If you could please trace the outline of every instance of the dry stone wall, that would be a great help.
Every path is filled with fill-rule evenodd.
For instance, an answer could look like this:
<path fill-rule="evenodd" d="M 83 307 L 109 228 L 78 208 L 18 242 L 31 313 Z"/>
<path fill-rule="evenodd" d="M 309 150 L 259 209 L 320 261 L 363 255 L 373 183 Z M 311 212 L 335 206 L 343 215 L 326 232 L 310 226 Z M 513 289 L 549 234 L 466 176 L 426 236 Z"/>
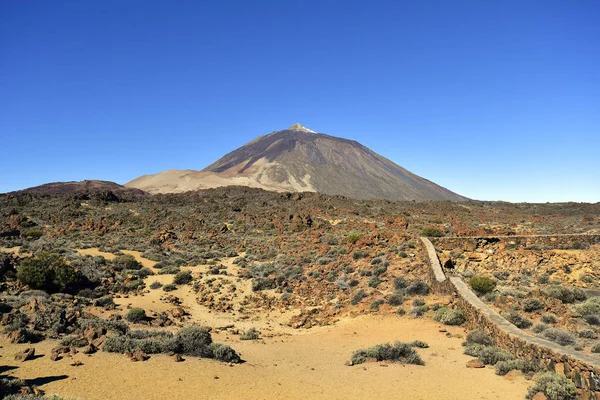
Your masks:
<path fill-rule="evenodd" d="M 600 357 L 588 355 L 563 347 L 544 339 L 529 334 L 517 328 L 480 300 L 459 277 L 446 278 L 432 243 L 426 238 L 421 238 L 430 259 L 431 268 L 430 279 L 433 289 L 445 294 L 454 293 L 457 298 L 457 305 L 466 314 L 468 327 L 481 329 L 490 336 L 496 345 L 510 351 L 517 357 L 528 360 L 543 369 L 563 374 L 574 382 L 582 399 L 587 400 L 600 400 Z"/>

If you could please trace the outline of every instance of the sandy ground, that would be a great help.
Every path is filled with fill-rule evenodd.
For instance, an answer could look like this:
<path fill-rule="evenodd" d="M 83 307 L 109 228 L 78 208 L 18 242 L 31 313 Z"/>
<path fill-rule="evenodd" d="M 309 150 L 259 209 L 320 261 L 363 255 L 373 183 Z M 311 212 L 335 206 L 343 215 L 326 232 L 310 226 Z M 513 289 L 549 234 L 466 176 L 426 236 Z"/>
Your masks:
<path fill-rule="evenodd" d="M 120 355 L 101 353 L 90 356 L 78 354 L 73 358 L 84 362 L 80 367 L 69 366 L 73 359 L 67 358 L 53 363 L 48 356 L 54 343 L 47 341 L 35 345 L 36 352 L 45 356 L 23 363 L 14 362 L 12 356 L 16 351 L 28 346 L 4 344 L 0 351 L 2 365 L 17 366 L 10 373 L 24 379 L 36 378 L 41 382 L 49 382 L 39 386 L 48 392 L 83 399 L 171 399 L 191 397 L 213 399 L 360 399 L 391 398 L 414 399 L 523 399 L 529 382 L 520 376 L 509 378 L 496 376 L 492 368 L 478 369 L 467 369 L 464 364 L 471 358 L 462 354 L 460 337 L 447 338 L 445 333 L 439 332 L 440 326 L 431 320 L 405 317 L 372 315 L 345 319 L 334 326 L 312 329 L 306 334 L 273 338 L 257 341 L 241 341 L 224 332 L 213 335 L 215 341 L 228 343 L 241 353 L 246 363 L 232 367 L 216 361 L 189 357 L 182 363 L 177 363 L 165 355 L 154 355 L 147 362 L 135 363 Z M 348 367 L 343 364 L 355 349 L 393 340 L 409 341 L 419 339 L 428 342 L 431 348 L 418 350 L 425 362 L 425 366 L 368 363 L 361 366 Z M 455 334 L 462 334 L 462 329 L 450 329 Z"/>
<path fill-rule="evenodd" d="M 462 328 L 443 327 L 428 318 L 416 319 L 406 316 L 372 314 L 344 318 L 333 326 L 293 330 L 286 323 L 297 310 L 253 312 L 249 315 L 238 312 L 218 312 L 199 305 L 191 285 L 184 285 L 167 294 L 179 297 L 184 309 L 190 314 L 184 325 L 199 324 L 217 328 L 232 324 L 238 329 L 259 328 L 262 339 L 255 341 L 242 341 L 230 330 L 213 330 L 213 341 L 229 344 L 241 354 L 246 363 L 232 366 L 212 360 L 189 357 L 182 363 L 176 363 L 166 355 L 153 355 L 148 361 L 135 363 L 122 355 L 99 353 L 89 356 L 80 354 L 54 362 L 48 358 L 56 342 L 46 341 L 33 345 L 41 357 L 22 363 L 14 361 L 14 353 L 31 345 L 8 344 L 5 337 L 0 337 L 0 369 L 20 378 L 32 380 L 49 394 L 57 394 L 67 398 L 96 399 L 174 399 L 190 397 L 208 399 L 400 399 L 523 399 L 530 384 L 520 374 L 503 377 L 495 375 L 493 368 L 469 369 L 464 366 L 471 357 L 462 354 L 461 342 L 465 333 Z M 354 350 L 396 340 L 411 341 L 416 339 L 426 341 L 431 348 L 418 350 L 425 362 L 425 366 L 404 365 L 389 363 L 371 363 L 350 367 L 344 365 Z M 163 300 L 167 293 L 160 289 L 146 291 L 141 295 L 116 298 L 120 313 L 125 314 L 130 307 L 143 307 L 150 315 L 171 310 L 177 306 Z M 232 258 L 223 261 L 231 275 L 225 277 L 235 284 L 240 295 L 237 301 L 252 293 L 247 280 L 237 278 Z M 147 286 L 154 281 L 170 284 L 174 275 L 154 275 L 146 279 Z M 153 269 L 154 262 L 141 257 L 139 252 L 124 251 L 134 256 L 145 266 Z M 187 268 L 197 275 L 207 273 L 208 265 Z M 85 249 L 80 253 L 112 257 L 109 253 L 103 254 L 94 249 Z M 82 361 L 82 366 L 71 366 L 72 361 Z M 136 325 L 131 329 L 144 329 L 145 325 Z M 447 338 L 446 328 L 452 335 Z"/>

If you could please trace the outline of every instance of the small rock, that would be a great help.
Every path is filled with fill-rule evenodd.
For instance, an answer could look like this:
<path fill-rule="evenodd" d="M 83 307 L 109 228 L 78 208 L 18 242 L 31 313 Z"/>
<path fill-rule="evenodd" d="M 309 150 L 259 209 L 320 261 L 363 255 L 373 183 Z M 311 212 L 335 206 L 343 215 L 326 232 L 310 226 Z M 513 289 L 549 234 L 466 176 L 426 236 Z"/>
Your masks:
<path fill-rule="evenodd" d="M 485 365 L 481 360 L 477 359 L 473 359 L 473 360 L 468 361 L 466 365 L 467 368 L 484 368 L 485 366 Z"/>
<path fill-rule="evenodd" d="M 80 361 L 74 361 L 69 365 L 74 366 L 76 366 L 74 367 L 85 365 Z"/>
<path fill-rule="evenodd" d="M 172 359 L 176 362 L 180 362 L 184 361 L 184 360 L 180 354 L 174 354 L 172 357 Z"/>
<path fill-rule="evenodd" d="M 215 375 L 214 378 L 215 379 L 219 379 L 219 377 Z"/>
<path fill-rule="evenodd" d="M 542 392 L 537 392 L 532 398 L 532 400 L 548 400 L 548 397 Z"/>
<path fill-rule="evenodd" d="M 150 357 L 140 349 L 138 348 L 134 353 L 131 358 L 132 361 L 136 362 L 140 361 L 144 361 L 148 359 Z"/>
<path fill-rule="evenodd" d="M 33 348 L 26 348 L 26 349 L 20 352 L 15 355 L 15 361 L 20 361 L 22 362 L 33 359 L 35 355 L 35 349 Z"/>

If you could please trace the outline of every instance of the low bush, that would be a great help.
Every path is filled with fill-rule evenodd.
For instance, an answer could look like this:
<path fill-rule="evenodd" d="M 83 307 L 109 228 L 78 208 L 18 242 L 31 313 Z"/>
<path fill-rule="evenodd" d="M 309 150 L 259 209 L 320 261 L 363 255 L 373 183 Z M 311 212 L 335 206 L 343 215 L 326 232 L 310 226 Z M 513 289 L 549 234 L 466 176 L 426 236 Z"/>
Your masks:
<path fill-rule="evenodd" d="M 257 277 L 252 279 L 252 290 L 254 291 L 258 291 L 271 289 L 275 289 L 277 286 L 276 282 L 274 279 L 261 277 Z"/>
<path fill-rule="evenodd" d="M 557 322 L 556 316 L 554 314 L 546 313 L 544 315 L 543 313 L 541 319 L 543 323 L 549 324 L 553 324 Z"/>
<path fill-rule="evenodd" d="M 573 303 L 586 300 L 587 296 L 583 290 L 579 288 L 570 288 L 562 286 L 554 286 L 543 289 L 543 294 L 548 297 L 555 298 L 560 300 L 565 304 L 569 303 Z"/>
<path fill-rule="evenodd" d="M 371 301 L 370 308 L 371 310 L 378 311 L 381 305 L 385 304 L 385 300 L 381 299 L 377 299 L 372 302 Z"/>
<path fill-rule="evenodd" d="M 220 361 L 234 363 L 241 363 L 241 358 L 238 353 L 229 346 L 224 344 L 214 343 L 209 344 L 209 349 L 212 353 L 212 358 Z"/>
<path fill-rule="evenodd" d="M 177 273 L 176 273 L 173 279 L 173 284 L 180 285 L 188 284 L 192 279 L 192 275 L 191 271 L 181 271 Z"/>
<path fill-rule="evenodd" d="M 547 339 L 552 341 L 562 346 L 576 345 L 577 343 L 575 336 L 568 332 L 558 328 L 548 328 L 542 332 L 542 336 Z"/>
<path fill-rule="evenodd" d="M 246 331 L 243 332 L 240 336 L 240 340 L 256 340 L 260 338 L 260 332 L 255 328 L 251 328 Z"/>
<path fill-rule="evenodd" d="M 543 323 L 538 323 L 533 326 L 532 331 L 537 334 L 538 334 L 549 328 L 548 325 L 547 325 Z"/>
<path fill-rule="evenodd" d="M 363 289 L 360 289 L 353 297 L 351 300 L 351 304 L 354 305 L 358 304 L 360 301 L 366 297 L 367 297 L 367 295 Z"/>
<path fill-rule="evenodd" d="M 180 272 L 181 271 L 179 267 L 175 266 L 166 266 L 162 268 L 161 268 L 158 273 L 159 275 L 172 274 L 176 274 Z"/>
<path fill-rule="evenodd" d="M 394 280 L 394 289 L 397 291 L 399 291 L 406 288 L 408 286 L 408 282 L 402 277 L 395 277 Z"/>
<path fill-rule="evenodd" d="M 444 236 L 444 233 L 438 228 L 432 227 L 428 227 L 423 229 L 420 231 L 421 236 L 430 237 L 440 237 Z"/>
<path fill-rule="evenodd" d="M 212 356 L 212 352 L 209 346 L 213 342 L 209 331 L 203 328 L 197 327 L 185 327 L 180 330 L 178 336 L 181 346 L 181 350 L 183 354 L 201 357 L 206 357 L 210 358 Z"/>
<path fill-rule="evenodd" d="M 592 329 L 585 329 L 578 332 L 578 336 L 581 338 L 590 339 L 596 339 L 598 338 L 598 334 L 596 330 Z"/>
<path fill-rule="evenodd" d="M 429 348 L 429 346 L 426 342 L 419 340 L 415 340 L 413 341 L 408 343 L 409 346 L 417 348 Z"/>
<path fill-rule="evenodd" d="M 372 358 L 378 361 L 391 361 L 417 365 L 424 365 L 423 361 L 419 355 L 411 345 L 406 343 L 396 342 L 393 344 L 388 343 L 386 344 L 377 345 L 367 349 L 359 349 L 352 354 L 351 361 L 352 365 L 363 364 L 368 358 Z"/>
<path fill-rule="evenodd" d="M 171 353 L 175 353 L 198 357 L 213 358 L 222 361 L 236 363 L 242 362 L 240 356 L 230 347 L 223 344 L 213 343 L 209 331 L 203 328 L 197 327 L 187 327 L 181 329 L 177 335 L 164 331 L 153 331 L 143 330 L 133 331 L 126 333 L 114 333 L 107 336 L 102 351 L 120 353 L 133 352 L 139 349 L 148 354 Z"/>
<path fill-rule="evenodd" d="M 475 330 L 470 331 L 467 335 L 465 343 L 467 345 L 478 344 L 486 346 L 491 346 L 492 342 L 488 335 L 487 335 L 482 331 L 478 329 L 473 329 Z"/>
<path fill-rule="evenodd" d="M 449 309 L 446 307 L 442 307 L 435 311 L 434 318 L 433 319 L 446 325 L 460 325 L 464 323 L 466 319 L 463 312 L 459 310 Z"/>
<path fill-rule="evenodd" d="M 500 361 L 506 361 L 513 360 L 515 357 L 509 352 L 507 350 L 501 349 L 495 346 L 488 346 L 480 344 L 469 344 L 464 348 L 464 353 L 473 357 L 477 357 L 484 363 L 487 365 L 494 365 Z"/>
<path fill-rule="evenodd" d="M 150 289 L 159 289 L 163 286 L 160 282 L 156 281 L 155 281 L 150 284 Z"/>
<path fill-rule="evenodd" d="M 407 295 L 427 295 L 429 292 L 430 288 L 427 282 L 421 280 L 418 280 L 411 282 L 405 287 L 404 292 Z"/>
<path fill-rule="evenodd" d="M 469 283 L 472 289 L 481 295 L 491 292 L 495 289 L 496 285 L 496 281 L 492 278 L 488 276 L 482 275 L 476 275 L 469 280 Z"/>
<path fill-rule="evenodd" d="M 583 317 L 584 321 L 591 325 L 600 325 L 600 315 L 598 314 L 585 314 L 587 315 L 583 315 Z"/>
<path fill-rule="evenodd" d="M 541 300 L 534 298 L 528 298 L 523 300 L 522 305 L 522 309 L 527 312 L 535 311 L 544 308 L 544 304 Z"/>
<path fill-rule="evenodd" d="M 511 323 L 521 329 L 526 329 L 532 326 L 532 321 L 524 317 L 519 313 L 516 311 L 512 310 L 504 313 L 501 315 L 505 318 Z"/>
<path fill-rule="evenodd" d="M 143 308 L 135 307 L 130 309 L 128 313 L 126 315 L 126 320 L 133 323 L 138 323 L 146 320 L 147 318 L 145 310 Z"/>
<path fill-rule="evenodd" d="M 575 399 L 577 393 L 575 385 L 563 375 L 551 372 L 546 372 L 537 376 L 534 385 L 528 390 L 527 399 L 531 400 L 537 393 L 541 392 L 550 400 L 571 400 Z"/>
<path fill-rule="evenodd" d="M 404 301 L 404 296 L 399 292 L 393 292 L 388 299 L 388 304 L 392 306 L 397 306 L 401 305 Z"/>
<path fill-rule="evenodd" d="M 514 360 L 498 361 L 494 366 L 496 374 L 502 376 L 506 375 L 509 372 L 513 370 L 518 370 L 524 373 L 526 373 L 534 370 L 531 364 L 523 360 L 519 359 L 512 359 Z"/>
<path fill-rule="evenodd" d="M 177 289 L 177 286 L 175 284 L 171 283 L 172 284 L 167 284 L 163 286 L 163 291 L 168 292 L 173 291 Z"/>
<path fill-rule="evenodd" d="M 600 353 L 600 343 L 598 343 L 594 344 L 591 348 L 591 352 L 594 353 Z"/>
<path fill-rule="evenodd" d="M 598 297 L 587 299 L 584 303 L 574 306 L 575 311 L 579 313 L 584 316 L 589 315 L 600 315 L 600 298 Z"/>
<path fill-rule="evenodd" d="M 46 253 L 42 252 L 34 257 L 23 260 L 20 265 L 16 268 L 16 276 L 22 283 L 27 285 L 34 289 L 44 290 L 50 292 L 76 292 L 76 289 L 83 283 L 84 279 L 72 266 L 67 264 L 66 260 L 61 255 L 52 253 Z"/>

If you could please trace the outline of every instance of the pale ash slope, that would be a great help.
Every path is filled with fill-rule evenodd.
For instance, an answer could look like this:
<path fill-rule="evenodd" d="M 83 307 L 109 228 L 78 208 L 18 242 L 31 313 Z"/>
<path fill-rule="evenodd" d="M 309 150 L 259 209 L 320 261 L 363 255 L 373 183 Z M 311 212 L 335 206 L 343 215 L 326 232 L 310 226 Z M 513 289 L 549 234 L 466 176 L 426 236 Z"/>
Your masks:
<path fill-rule="evenodd" d="M 274 191 L 312 191 L 332 195 L 340 195 L 360 199 L 419 200 L 465 200 L 466 198 L 416 175 L 354 141 L 313 132 L 299 124 L 294 124 L 290 128 L 262 136 L 231 152 L 201 171 L 185 170 L 171 170 L 152 175 L 146 175 L 129 182 L 124 186 L 136 188 L 152 193 L 170 193 L 232 185 L 240 185 L 261 188 Z"/>

